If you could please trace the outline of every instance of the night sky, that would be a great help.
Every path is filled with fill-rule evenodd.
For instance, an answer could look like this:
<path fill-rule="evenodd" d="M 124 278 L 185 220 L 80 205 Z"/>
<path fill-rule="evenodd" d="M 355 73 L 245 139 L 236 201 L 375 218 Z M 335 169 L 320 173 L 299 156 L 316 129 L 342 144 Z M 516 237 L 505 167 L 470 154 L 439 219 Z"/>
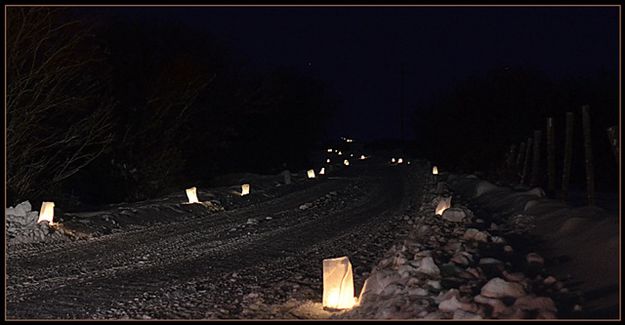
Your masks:
<path fill-rule="evenodd" d="M 331 124 L 328 135 L 333 137 L 343 135 L 365 140 L 400 137 L 400 102 L 401 66 L 405 67 L 405 94 L 407 119 L 413 110 L 426 105 L 437 92 L 449 89 L 457 82 L 471 76 L 485 73 L 489 70 L 509 66 L 519 66 L 537 68 L 556 80 L 568 77 L 590 75 L 604 69 L 618 73 L 618 7 L 596 8 L 570 7 L 548 8 L 491 7 L 439 8 L 425 7 L 253 7 L 233 8 L 211 7 L 188 7 L 183 8 L 117 8 L 133 19 L 173 20 L 210 33 L 251 63 L 263 69 L 283 65 L 294 66 L 326 82 L 340 98 L 340 108 Z M 407 138 L 414 136 L 407 122 Z"/>

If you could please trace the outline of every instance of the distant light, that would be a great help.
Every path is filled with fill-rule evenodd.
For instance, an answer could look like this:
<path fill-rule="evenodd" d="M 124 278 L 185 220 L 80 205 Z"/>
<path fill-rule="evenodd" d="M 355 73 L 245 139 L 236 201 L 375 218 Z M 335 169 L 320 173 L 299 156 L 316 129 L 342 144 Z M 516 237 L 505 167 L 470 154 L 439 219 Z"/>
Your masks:
<path fill-rule="evenodd" d="M 342 155 L 342 152 L 340 151 L 339 150 L 338 155 Z"/>
<path fill-rule="evenodd" d="M 186 189 L 186 194 L 188 198 L 188 203 L 199 203 L 199 201 L 197 195 L 196 187 L 191 187 L 193 188 Z"/>
<path fill-rule="evenodd" d="M 391 160 L 391 163 L 395 163 L 396 161 L 395 157 L 394 159 L 393 157 Z"/>
<path fill-rule="evenodd" d="M 330 163 L 332 161 L 329 159 L 330 158 L 326 159 L 326 163 Z"/>
<path fill-rule="evenodd" d="M 332 151 L 333 153 L 333 149 L 329 148 L 328 150 L 327 148 L 327 152 L 331 153 Z"/>
<path fill-rule="evenodd" d="M 397 161 L 398 165 L 399 164 L 403 163 L 403 158 L 399 158 Z"/>
<path fill-rule="evenodd" d="M 250 192 L 250 184 L 242 184 L 241 187 L 241 196 L 248 195 Z"/>
<path fill-rule="evenodd" d="M 366 159 L 367 158 L 363 155 L 361 155 L 359 159 L 362 160 Z"/>
<path fill-rule="evenodd" d="M 37 222 L 37 224 L 41 223 L 42 222 L 48 222 L 49 226 L 50 225 L 56 224 L 53 222 L 54 212 L 54 206 L 55 206 L 54 202 L 42 202 L 42 204 Z"/>
<path fill-rule="evenodd" d="M 432 173 L 434 175 L 438 175 L 438 170 L 437 166 L 433 166 Z"/>
<path fill-rule="evenodd" d="M 324 175 L 325 173 L 325 169 L 323 166 L 319 172 L 320 175 Z"/>
<path fill-rule="evenodd" d="M 307 177 L 310 178 L 315 178 L 315 173 L 313 169 L 311 169 L 307 171 Z"/>
<path fill-rule="evenodd" d="M 412 163 L 409 161 L 407 161 L 407 164 L 410 165 Z"/>
<path fill-rule="evenodd" d="M 351 155 L 350 153 L 350 157 L 353 157 L 354 156 L 353 152 Z"/>
<path fill-rule="evenodd" d="M 346 139 L 345 141 L 349 143 L 353 142 L 353 139 Z"/>
<path fill-rule="evenodd" d="M 349 162 L 346 158 L 343 163 L 344 163 L 345 166 L 349 166 Z"/>

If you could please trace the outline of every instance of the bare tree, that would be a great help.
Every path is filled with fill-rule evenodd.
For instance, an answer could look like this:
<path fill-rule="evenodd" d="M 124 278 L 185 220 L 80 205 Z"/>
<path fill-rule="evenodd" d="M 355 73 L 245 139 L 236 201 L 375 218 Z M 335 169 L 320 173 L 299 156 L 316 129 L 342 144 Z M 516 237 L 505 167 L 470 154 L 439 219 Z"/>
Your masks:
<path fill-rule="evenodd" d="M 68 19 L 64 9 L 13 7 L 7 9 L 7 101 L 6 106 L 7 128 L 7 177 L 8 189 L 15 199 L 41 195 L 55 185 L 72 176 L 99 156 L 112 140 L 110 111 L 115 104 L 107 92 L 108 73 L 104 58 L 104 51 L 93 38 L 90 28 L 80 19 Z"/>

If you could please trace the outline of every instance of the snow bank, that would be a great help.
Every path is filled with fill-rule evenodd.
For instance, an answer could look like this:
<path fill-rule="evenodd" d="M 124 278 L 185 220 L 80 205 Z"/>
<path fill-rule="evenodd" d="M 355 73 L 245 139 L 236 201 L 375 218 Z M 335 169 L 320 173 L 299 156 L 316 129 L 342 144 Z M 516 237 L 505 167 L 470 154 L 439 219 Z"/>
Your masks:
<path fill-rule="evenodd" d="M 25 201 L 14 207 L 5 208 L 5 213 L 6 221 L 5 226 L 9 244 L 20 243 L 27 243 L 38 242 L 54 238 L 59 239 L 64 237 L 61 233 L 56 231 L 45 222 L 38 224 L 37 223 L 39 212 L 37 211 L 32 211 L 32 207 L 29 201 Z"/>
<path fill-rule="evenodd" d="M 407 222 L 412 228 L 407 238 L 391 247 L 372 271 L 365 283 L 359 297 L 359 305 L 339 318 L 374 319 L 491 319 L 556 318 L 557 310 L 553 301 L 546 293 L 556 294 L 560 290 L 568 290 L 555 277 L 548 284 L 544 283 L 545 272 L 526 275 L 518 271 L 524 270 L 529 262 L 542 259 L 537 253 L 513 257 L 514 251 L 496 225 L 488 231 L 473 228 L 478 222 L 471 210 L 456 203 L 441 216 L 434 213 L 434 208 L 438 202 L 436 196 L 440 195 L 441 189 L 437 184 L 440 178 L 426 185 L 421 208 Z M 472 177 L 468 179 L 453 176 L 448 178 L 465 190 L 465 198 L 499 197 L 504 199 L 511 194 L 513 198 L 509 203 L 520 209 L 524 208 L 524 201 L 540 198 L 539 193 L 533 192 L 516 195 L 505 189 Z M 516 225 L 501 224 L 500 229 L 516 228 Z M 512 222 L 523 223 L 528 218 L 513 218 Z"/>
<path fill-rule="evenodd" d="M 528 190 L 494 187 L 473 177 L 455 175 L 449 178 L 448 184 L 455 194 L 460 194 L 468 198 L 485 213 L 498 220 L 508 220 L 512 227 L 528 231 L 532 235 L 538 236 L 545 242 L 544 249 L 547 258 L 559 259 L 564 256 L 568 262 L 558 262 L 551 268 L 554 273 L 572 276 L 575 281 L 580 281 L 579 290 L 597 298 L 588 298 L 584 310 L 593 317 L 605 317 L 604 315 L 616 313 L 618 301 L 618 263 L 619 257 L 618 216 L 608 214 L 606 210 L 593 206 L 572 207 L 559 200 L 546 198 L 543 190 L 538 187 Z M 590 292 L 605 292 L 599 296 Z"/>

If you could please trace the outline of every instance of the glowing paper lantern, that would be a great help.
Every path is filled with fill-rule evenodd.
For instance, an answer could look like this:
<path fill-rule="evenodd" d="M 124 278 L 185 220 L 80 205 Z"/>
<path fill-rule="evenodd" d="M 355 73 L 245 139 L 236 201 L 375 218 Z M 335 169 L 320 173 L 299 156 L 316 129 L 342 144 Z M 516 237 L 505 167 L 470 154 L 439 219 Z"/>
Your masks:
<path fill-rule="evenodd" d="M 391 160 L 391 163 L 395 163 L 396 161 L 395 157 L 394 159 L 393 157 Z"/>
<path fill-rule="evenodd" d="M 439 201 L 435 210 L 435 214 L 438 215 L 442 215 L 445 210 L 451 207 L 451 197 L 441 197 Z"/>
<path fill-rule="evenodd" d="M 186 189 L 186 194 L 188 198 L 189 203 L 199 203 L 198 197 L 197 196 L 196 187 L 191 187 L 193 188 Z"/>
<path fill-rule="evenodd" d="M 345 162 L 343 162 L 345 166 L 349 166 L 349 162 L 346 158 L 346 160 L 343 161 Z"/>
<path fill-rule="evenodd" d="M 53 225 L 54 207 L 55 206 L 54 202 L 42 202 L 42 204 L 41 208 L 37 222 L 38 224 L 42 222 L 48 222 L 49 225 Z"/>
<path fill-rule="evenodd" d="M 399 158 L 397 161 L 398 165 L 399 164 L 403 163 L 403 158 Z"/>
<path fill-rule="evenodd" d="M 337 309 L 343 309 L 352 308 L 355 303 L 352 267 L 348 257 L 342 257 L 323 260 L 323 299 L 322 301 L 323 307 Z"/>
<path fill-rule="evenodd" d="M 438 175 L 438 170 L 437 166 L 433 166 L 432 173 L 434 175 Z"/>
<path fill-rule="evenodd" d="M 307 171 L 307 177 L 310 178 L 315 178 L 315 173 L 313 169 L 311 169 Z"/>
<path fill-rule="evenodd" d="M 319 172 L 320 175 L 324 175 L 325 173 L 325 169 L 323 166 Z"/>
<path fill-rule="evenodd" d="M 250 184 L 242 184 L 241 187 L 241 196 L 243 196 L 249 194 L 250 190 Z"/>

